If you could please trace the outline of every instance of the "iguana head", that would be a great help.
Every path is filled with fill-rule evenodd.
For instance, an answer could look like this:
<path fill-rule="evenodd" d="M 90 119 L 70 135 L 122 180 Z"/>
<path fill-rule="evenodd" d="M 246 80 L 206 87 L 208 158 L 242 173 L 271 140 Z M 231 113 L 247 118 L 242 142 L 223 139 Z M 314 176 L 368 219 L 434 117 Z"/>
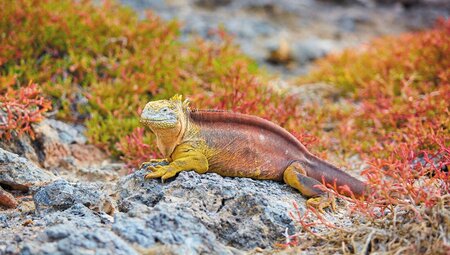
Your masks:
<path fill-rule="evenodd" d="M 158 100 L 147 103 L 141 115 L 140 122 L 151 129 L 157 138 L 157 145 L 161 152 L 166 156 L 170 155 L 175 147 L 181 140 L 187 127 L 188 120 L 187 118 L 188 102 L 186 99 L 183 103 L 181 95 L 174 95 L 171 99 L 165 100 Z"/>
<path fill-rule="evenodd" d="M 188 106 L 188 101 L 186 100 L 182 102 L 182 95 L 174 95 L 171 99 L 167 100 L 158 100 L 147 103 L 141 115 L 140 122 L 147 126 L 154 131 L 158 129 L 173 129 L 178 127 L 183 124 L 185 118 L 186 110 Z"/>

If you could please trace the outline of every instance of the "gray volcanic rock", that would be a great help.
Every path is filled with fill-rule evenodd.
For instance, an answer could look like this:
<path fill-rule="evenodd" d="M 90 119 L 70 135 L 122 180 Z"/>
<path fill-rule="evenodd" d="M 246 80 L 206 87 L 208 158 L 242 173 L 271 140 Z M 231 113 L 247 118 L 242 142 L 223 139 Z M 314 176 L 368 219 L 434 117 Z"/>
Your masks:
<path fill-rule="evenodd" d="M 77 176 L 76 176 L 78 180 L 89 181 L 94 181 L 99 180 L 106 183 L 107 182 L 111 183 L 111 185 L 116 184 L 112 182 L 119 180 L 120 173 L 125 172 L 122 170 L 126 168 L 125 164 L 121 163 L 112 163 L 100 166 L 82 167 L 78 168 Z"/>
<path fill-rule="evenodd" d="M 47 211 L 46 214 L 40 214 L 43 215 L 36 220 L 41 225 L 48 227 L 55 226 L 62 224 L 67 224 L 67 229 L 71 230 L 73 228 L 98 228 L 102 227 L 105 223 L 107 224 L 111 222 L 111 220 L 107 220 L 104 213 L 102 212 L 99 213 L 94 211 L 80 203 L 77 203 L 64 210 L 58 211 Z"/>
<path fill-rule="evenodd" d="M 182 172 L 175 178 L 166 183 L 156 180 L 144 180 L 145 171 L 141 170 L 122 178 L 116 185 L 117 212 L 112 209 L 112 198 L 105 189 L 108 183 L 79 182 L 73 183 L 63 180 L 57 180 L 35 191 L 33 198 L 36 212 L 17 213 L 0 216 L 0 224 L 8 228 L 0 229 L 0 254 L 143 254 L 244 254 L 248 251 L 257 248 L 271 249 L 276 242 L 284 241 L 284 232 L 294 233 L 296 229 L 287 212 L 293 210 L 292 202 L 296 201 L 303 211 L 304 199 L 298 192 L 284 184 L 271 181 L 254 180 L 246 178 L 225 178 L 213 173 L 199 175 L 192 171 Z M 17 228 L 17 232 L 10 231 Z"/>
<path fill-rule="evenodd" d="M 86 144 L 87 138 L 83 134 L 83 130 L 72 125 L 56 120 L 47 118 L 39 123 L 34 125 L 34 128 L 37 134 L 41 136 L 46 136 L 46 139 L 50 139 L 57 140 L 62 143 L 67 144 L 75 144 L 73 143 L 82 144 Z"/>
<path fill-rule="evenodd" d="M 22 135 L 18 136 L 13 132 L 11 140 L 4 139 L 0 139 L 0 148 L 5 150 L 19 155 L 20 156 L 30 160 L 38 165 L 42 158 L 43 154 L 35 149 L 36 145 L 35 140 L 31 139 L 31 137 L 27 135 Z M 0 112 L 1 114 L 1 109 Z"/>
<path fill-rule="evenodd" d="M 216 235 L 204 226 L 201 221 L 177 206 L 173 205 L 161 204 L 163 205 L 155 207 L 151 213 L 145 213 L 136 215 L 120 213 L 117 214 L 112 228 L 115 233 L 130 242 L 145 248 L 150 248 L 158 244 L 163 244 L 171 253 L 178 254 L 233 254 L 232 249 L 225 246 L 217 240 Z"/>
<path fill-rule="evenodd" d="M 31 187 L 36 186 L 41 186 L 55 179 L 55 176 L 51 173 L 45 170 L 40 168 L 30 161 L 23 157 L 0 148 L 0 184 L 5 184 L 9 186 L 13 189 L 22 190 L 27 190 Z"/>
<path fill-rule="evenodd" d="M 35 136 L 33 139 L 27 135 L 18 135 L 14 133 L 10 139 L 0 139 L 0 148 L 13 153 L 25 158 L 46 169 L 52 171 L 59 176 L 77 176 L 79 168 L 85 168 L 85 171 L 81 174 L 86 176 L 86 180 L 90 178 L 90 168 L 97 168 L 109 162 L 107 155 L 102 150 L 91 144 L 86 143 L 87 139 L 83 133 L 84 127 L 77 125 L 73 125 L 52 119 L 44 118 L 41 122 L 33 125 Z M 108 179 L 113 179 L 118 176 L 109 175 Z M 105 174 L 101 171 L 96 171 L 96 174 Z"/>
<path fill-rule="evenodd" d="M 140 254 L 132 248 L 132 247 L 109 230 L 101 228 L 95 229 L 84 228 L 78 229 L 73 226 L 60 224 L 49 228 L 39 235 L 38 240 L 31 242 L 25 244 L 20 254 L 26 255 L 31 254 L 97 254 L 118 254 L 129 255 Z"/>
<path fill-rule="evenodd" d="M 83 128 L 78 126 L 71 125 L 57 120 L 49 119 L 44 119 L 43 121 L 33 126 L 36 133 L 36 142 L 38 145 L 38 150 L 41 154 L 41 158 L 40 162 L 45 168 L 50 169 L 58 168 L 71 169 L 82 166 L 87 166 L 96 165 L 106 159 L 106 154 L 93 145 L 86 144 L 87 139 L 83 134 Z"/>
<path fill-rule="evenodd" d="M 93 183 L 78 183 L 72 184 L 64 180 L 58 180 L 53 183 L 41 188 L 33 196 L 37 212 L 41 213 L 58 210 L 64 210 L 76 204 L 82 204 L 87 207 L 96 211 L 103 211 L 107 213 L 111 213 L 113 209 L 112 203 L 107 195 L 103 193 L 101 185 Z"/>
<path fill-rule="evenodd" d="M 33 139 L 27 135 L 17 135 L 14 131 L 11 138 L 12 139 L 2 139 L 0 142 L 0 147 L 6 150 L 17 154 L 38 163 L 42 164 L 47 156 L 45 151 L 46 143 L 56 143 L 65 145 L 78 144 L 82 145 L 86 144 L 87 139 L 83 133 L 84 131 L 82 126 L 76 126 L 52 119 L 45 118 L 40 122 L 32 125 L 36 137 Z M 63 155 L 59 155 L 61 159 Z"/>
<path fill-rule="evenodd" d="M 92 254 L 94 250 L 97 254 L 138 254 L 130 245 L 113 233 L 110 229 L 112 218 L 104 212 L 98 212 L 94 211 L 80 203 L 76 203 L 70 207 L 56 211 L 47 210 L 45 214 L 36 215 L 34 219 L 34 224 L 37 230 L 32 231 L 36 234 L 31 238 L 25 238 L 25 241 L 16 244 L 21 254 Z"/>
<path fill-rule="evenodd" d="M 246 178 L 225 178 L 215 174 L 208 174 L 200 175 L 194 172 L 182 172 L 172 181 L 162 185 L 159 180 L 143 180 L 144 171 L 139 171 L 124 178 L 118 185 L 119 193 L 119 210 L 137 218 L 133 221 L 145 222 L 146 225 L 152 226 L 151 219 L 174 222 L 179 221 L 176 225 L 194 232 L 204 229 L 215 235 L 222 244 L 246 250 L 252 249 L 256 247 L 267 248 L 272 246 L 277 240 L 281 240 L 286 229 L 292 233 L 295 228 L 287 212 L 292 209 L 292 202 L 295 201 L 304 206 L 304 198 L 296 191 L 284 184 L 268 181 L 253 180 Z M 128 234 L 143 232 L 138 229 L 132 230 L 137 224 L 128 223 L 129 227 L 124 227 L 116 221 L 114 228 L 118 235 L 125 236 L 130 239 L 137 240 L 136 234 Z M 155 237 L 155 233 L 148 236 L 141 236 L 148 246 Z M 196 236 L 205 242 L 209 242 L 205 236 L 200 234 Z M 121 229 L 127 230 L 122 233 Z"/>
<path fill-rule="evenodd" d="M 330 40 L 326 40 L 314 38 L 310 38 L 294 44 L 293 47 L 293 55 L 297 62 L 304 64 L 325 56 L 330 52 L 335 49 L 334 43 Z"/>

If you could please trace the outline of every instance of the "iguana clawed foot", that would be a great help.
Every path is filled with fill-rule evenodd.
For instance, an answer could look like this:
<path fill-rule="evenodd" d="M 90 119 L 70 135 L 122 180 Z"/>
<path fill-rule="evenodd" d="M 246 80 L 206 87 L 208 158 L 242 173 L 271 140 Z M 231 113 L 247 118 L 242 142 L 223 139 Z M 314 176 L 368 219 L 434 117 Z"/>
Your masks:
<path fill-rule="evenodd" d="M 170 165 L 159 165 L 155 166 L 149 166 L 146 168 L 150 170 L 153 172 L 148 174 L 144 177 L 147 179 L 152 179 L 161 177 L 162 182 L 163 182 L 167 179 L 174 177 L 177 173 L 183 171 L 182 169 L 178 169 Z"/>
<path fill-rule="evenodd" d="M 141 169 L 147 169 L 151 166 L 155 164 L 162 163 L 168 163 L 168 160 L 166 159 L 150 159 L 149 161 L 141 163 L 140 167 L 138 168 Z"/>
<path fill-rule="evenodd" d="M 301 192 L 304 196 L 310 197 L 307 201 L 307 205 L 315 208 L 319 210 L 319 212 L 324 213 L 324 208 L 331 206 L 332 210 L 335 211 L 336 209 L 335 199 L 333 195 L 327 192 L 320 188 L 320 186 L 324 185 L 317 180 L 310 177 L 306 175 L 306 172 L 301 164 L 297 162 L 293 162 L 292 164 L 287 167 L 285 171 L 283 176 L 284 182 Z"/>
<path fill-rule="evenodd" d="M 334 195 L 328 194 L 330 195 L 318 196 L 320 197 L 315 197 L 308 199 L 306 203 L 307 205 L 317 209 L 320 213 L 325 213 L 323 209 L 329 207 L 333 210 L 331 211 L 336 211 L 336 203 Z"/>

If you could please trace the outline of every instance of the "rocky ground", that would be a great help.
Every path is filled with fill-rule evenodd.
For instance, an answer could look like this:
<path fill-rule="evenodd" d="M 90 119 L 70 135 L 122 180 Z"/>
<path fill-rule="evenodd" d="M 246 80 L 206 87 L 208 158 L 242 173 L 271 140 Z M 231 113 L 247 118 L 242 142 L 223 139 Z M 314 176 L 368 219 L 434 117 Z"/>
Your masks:
<path fill-rule="evenodd" d="M 87 143 L 83 128 L 52 119 L 47 119 L 34 127 L 37 139 L 22 136 L 0 142 L 0 254 L 94 254 L 130 254 L 227 254 L 272 253 L 277 244 L 285 242 L 285 234 L 297 231 L 298 227 L 289 216 L 294 200 L 304 212 L 305 198 L 285 184 L 269 181 L 259 181 L 243 178 L 226 178 L 213 174 L 199 175 L 193 172 L 183 172 L 166 184 L 156 180 L 143 180 L 144 170 L 130 174 L 122 163 L 113 161 L 99 149 Z M 220 24 L 236 36 L 236 41 L 245 52 L 272 71 L 280 72 L 287 77 L 306 72 L 311 61 L 332 51 L 359 44 L 375 36 L 397 33 L 430 25 L 435 17 L 449 12 L 445 1 L 404 1 L 386 6 L 371 0 L 326 1 L 264 0 L 260 1 L 206 0 L 173 0 L 169 1 L 121 0 L 140 11 L 150 7 L 164 18 L 176 17 L 184 24 L 183 33 L 185 38 L 195 34 L 208 38 L 208 31 Z M 319 100 L 322 94 L 332 93 L 329 84 L 313 84 L 294 89 L 290 92 L 311 100 Z M 343 216 L 345 209 L 342 205 L 338 212 L 324 214 L 329 221 L 350 224 Z"/>

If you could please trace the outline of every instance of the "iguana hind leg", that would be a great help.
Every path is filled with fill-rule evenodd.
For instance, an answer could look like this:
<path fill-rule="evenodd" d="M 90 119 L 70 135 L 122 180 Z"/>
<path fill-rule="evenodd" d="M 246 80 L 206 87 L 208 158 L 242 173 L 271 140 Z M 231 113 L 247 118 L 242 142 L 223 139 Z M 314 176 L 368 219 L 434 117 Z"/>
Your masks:
<path fill-rule="evenodd" d="M 283 178 L 285 183 L 298 190 L 305 196 L 309 198 L 307 201 L 307 205 L 317 208 L 320 212 L 324 213 L 323 209 L 329 206 L 335 211 L 335 200 L 336 199 L 316 186 L 322 184 L 322 183 L 306 175 L 306 171 L 302 168 L 301 164 L 297 162 L 293 162 L 292 164 L 288 166 L 284 172 Z"/>
<path fill-rule="evenodd" d="M 147 167 L 153 172 L 146 175 L 145 178 L 157 178 L 161 177 L 163 182 L 167 179 L 173 177 L 178 173 L 182 171 L 186 171 L 193 170 L 199 173 L 203 173 L 207 172 L 209 167 L 208 162 L 206 157 L 201 150 L 195 148 L 188 144 L 182 144 L 177 146 L 171 156 L 171 162 L 167 165 L 163 165 L 151 166 Z"/>

